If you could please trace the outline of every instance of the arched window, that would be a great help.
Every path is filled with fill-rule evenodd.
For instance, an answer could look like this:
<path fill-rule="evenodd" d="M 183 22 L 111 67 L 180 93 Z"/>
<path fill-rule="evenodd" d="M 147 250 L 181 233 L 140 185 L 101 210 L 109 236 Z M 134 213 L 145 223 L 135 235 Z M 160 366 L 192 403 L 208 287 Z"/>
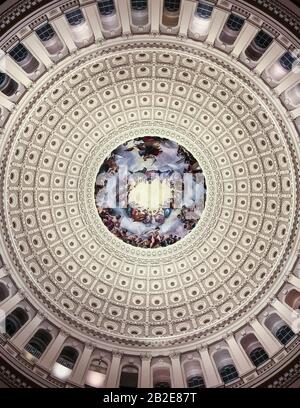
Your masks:
<path fill-rule="evenodd" d="M 7 74 L 0 72 L 0 92 L 1 92 L 7 96 L 9 97 L 16 93 L 18 86 L 17 82 L 15 81 L 10 77 Z"/>
<path fill-rule="evenodd" d="M 197 35 L 197 38 L 203 41 L 208 34 L 211 21 L 211 17 L 213 9 L 213 5 L 205 3 L 206 2 L 200 1 L 199 1 L 197 5 L 195 13 L 191 20 L 190 24 L 189 29 L 194 35 Z"/>
<path fill-rule="evenodd" d="M 22 308 L 18 307 L 6 317 L 6 332 L 10 337 L 14 336 L 27 321 L 29 317 L 27 313 Z"/>
<path fill-rule="evenodd" d="M 252 362 L 257 367 L 262 364 L 269 359 L 268 355 L 263 348 L 261 344 L 257 338 L 253 333 L 250 333 L 241 339 L 241 344 L 243 348 Z"/>
<path fill-rule="evenodd" d="M 268 48 L 272 41 L 272 37 L 268 34 L 262 30 L 255 36 L 254 43 L 259 47 L 263 49 L 267 49 Z"/>
<path fill-rule="evenodd" d="M 138 370 L 139 369 L 134 366 L 128 365 L 122 368 L 119 387 L 122 388 L 137 388 L 138 386 Z"/>
<path fill-rule="evenodd" d="M 225 384 L 226 384 L 233 381 L 238 378 L 238 374 L 236 369 L 234 365 L 232 364 L 228 364 L 220 368 L 219 372 L 222 379 Z"/>
<path fill-rule="evenodd" d="M 168 367 L 158 366 L 160 367 L 155 367 L 153 370 L 153 384 L 154 388 L 171 388 L 171 380 L 170 371 L 169 367 Z"/>
<path fill-rule="evenodd" d="M 262 347 L 257 347 L 250 352 L 249 356 L 255 366 L 258 367 L 269 359 L 268 355 Z"/>
<path fill-rule="evenodd" d="M 223 382 L 226 384 L 235 380 L 239 377 L 238 373 L 231 357 L 228 351 L 228 350 L 225 349 L 217 351 L 214 355 L 214 359 L 221 378 L 222 378 Z"/>
<path fill-rule="evenodd" d="M 75 10 L 65 14 L 68 22 L 70 26 L 70 30 L 72 34 L 72 37 L 75 43 L 79 48 L 84 46 L 88 44 L 93 41 L 94 37 L 89 25 L 80 9 Z"/>
<path fill-rule="evenodd" d="M 163 17 L 162 21 L 163 25 L 173 27 L 177 25 L 179 20 L 179 16 L 181 0 L 164 0 L 164 4 Z"/>
<path fill-rule="evenodd" d="M 4 300 L 9 296 L 9 291 L 6 285 L 2 282 L 0 282 L 0 303 Z"/>
<path fill-rule="evenodd" d="M 29 74 L 34 72 L 38 67 L 39 66 L 39 62 L 33 56 L 23 45 L 23 44 L 20 43 L 12 49 L 9 53 L 10 55 L 25 72 L 29 73 Z"/>
<path fill-rule="evenodd" d="M 115 9 L 114 0 L 99 0 L 98 3 L 98 4 L 100 15 L 108 15 L 115 14 Z"/>
<path fill-rule="evenodd" d="M 53 367 L 52 372 L 53 375 L 63 381 L 66 381 L 70 376 L 77 360 L 78 356 L 78 351 L 72 347 L 68 346 L 65 346 L 61 352 Z"/>
<path fill-rule="evenodd" d="M 200 364 L 201 363 L 197 360 L 192 360 L 185 363 L 184 364 L 184 370 L 186 378 L 186 380 L 188 388 L 205 388 L 205 384 L 204 382 L 202 370 Z"/>
<path fill-rule="evenodd" d="M 281 344 L 286 345 L 291 339 L 295 337 L 295 333 L 292 330 L 277 314 L 278 313 L 272 313 L 265 321 L 265 325 L 279 341 Z"/>
<path fill-rule="evenodd" d="M 108 367 L 106 362 L 100 359 L 96 359 L 91 362 L 88 372 L 87 373 L 87 374 L 85 382 L 86 386 L 90 387 L 99 388 L 103 388 L 105 387 L 107 371 Z"/>
<path fill-rule="evenodd" d="M 49 332 L 43 329 L 39 329 L 31 339 L 25 346 L 25 350 L 32 355 L 37 358 L 40 358 L 50 343 L 52 339 L 52 337 Z"/>
<path fill-rule="evenodd" d="M 296 60 L 297 62 L 297 56 L 293 54 L 290 52 L 285 52 L 279 60 L 280 65 L 287 71 L 291 71 L 295 62 Z"/>
<path fill-rule="evenodd" d="M 49 53 L 50 54 L 55 54 L 60 52 L 63 48 L 63 43 L 55 32 L 52 26 L 48 23 L 47 23 L 42 26 L 36 30 L 36 33 Z"/>
<path fill-rule="evenodd" d="M 229 45 L 232 45 L 235 41 L 239 34 L 244 24 L 245 20 L 241 17 L 235 14 L 231 14 L 228 18 L 228 19 L 220 35 L 220 40 L 225 43 Z"/>
<path fill-rule="evenodd" d="M 293 309 L 299 309 L 300 307 L 300 293 L 297 289 L 293 289 L 289 291 L 285 298 L 285 301 L 288 306 L 289 306 Z M 299 86 L 299 98 L 300 96 L 300 84 Z"/>
<path fill-rule="evenodd" d="M 101 22 L 104 30 L 109 32 L 114 30 L 118 27 L 119 23 L 116 11 L 115 3 L 114 0 L 99 0 L 98 2 L 98 6 Z"/>
<path fill-rule="evenodd" d="M 68 22 L 71 26 L 76 26 L 82 24 L 85 20 L 85 19 L 80 9 L 78 9 L 65 14 Z"/>
<path fill-rule="evenodd" d="M 131 11 L 132 23 L 137 26 L 143 26 L 147 24 L 148 22 L 148 1 L 146 0 L 131 0 Z"/>
<path fill-rule="evenodd" d="M 55 32 L 52 27 L 49 23 L 46 23 L 46 24 L 37 29 L 36 32 L 37 34 L 41 40 L 41 41 L 46 42 L 50 40 L 56 35 Z"/>
<path fill-rule="evenodd" d="M 290 52 L 286 52 L 276 61 L 269 67 L 266 68 L 261 77 L 273 88 L 291 71 L 294 65 L 297 65 L 297 56 Z"/>
<path fill-rule="evenodd" d="M 295 337 L 295 333 L 292 330 L 288 325 L 282 325 L 276 332 L 276 336 L 280 342 L 284 345 L 286 345 L 291 339 Z"/>
<path fill-rule="evenodd" d="M 273 39 L 269 34 L 262 30 L 260 30 L 254 39 L 250 44 L 245 51 L 245 55 L 251 60 L 254 61 L 258 61 L 258 60 L 263 54 L 269 46 L 271 43 Z"/>
<path fill-rule="evenodd" d="M 196 10 L 196 14 L 200 17 L 204 19 L 208 19 L 211 17 L 213 9 L 213 5 L 205 3 L 206 2 L 199 1 Z"/>

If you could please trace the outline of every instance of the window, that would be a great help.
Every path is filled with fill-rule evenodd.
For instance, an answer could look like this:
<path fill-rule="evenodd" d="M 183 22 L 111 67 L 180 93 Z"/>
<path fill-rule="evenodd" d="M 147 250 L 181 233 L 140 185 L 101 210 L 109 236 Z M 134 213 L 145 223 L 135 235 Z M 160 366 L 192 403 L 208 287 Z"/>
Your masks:
<path fill-rule="evenodd" d="M 277 339 L 284 345 L 286 345 L 295 335 L 295 334 L 288 325 L 283 325 L 282 327 L 277 330 L 276 335 Z"/>
<path fill-rule="evenodd" d="M 37 358 L 40 358 L 43 353 L 52 340 L 52 336 L 45 330 L 44 329 L 40 329 L 26 345 L 25 350 L 32 355 Z"/>
<path fill-rule="evenodd" d="M 137 388 L 138 386 L 138 370 L 136 367 L 130 366 L 124 366 L 121 373 L 119 388 Z"/>
<path fill-rule="evenodd" d="M 294 289 L 293 289 L 289 291 L 285 297 L 285 303 L 293 309 L 297 309 L 300 304 L 300 293 L 298 290 Z M 295 96 L 291 99 L 295 99 L 296 101 L 299 99 L 300 99 L 298 96 L 297 98 L 297 92 L 300 88 L 300 85 L 298 84 L 289 91 L 291 97 L 293 93 Z M 291 90 L 294 89 L 294 92 Z M 298 103 L 300 102 L 295 102 Z"/>
<path fill-rule="evenodd" d="M 205 388 L 205 386 L 203 378 L 200 376 L 194 376 L 187 379 L 187 384 L 188 388 Z"/>
<path fill-rule="evenodd" d="M 68 346 L 65 346 L 57 360 L 57 363 L 67 368 L 72 369 L 74 369 L 73 368 L 78 357 L 78 352 L 74 349 Z"/>
<path fill-rule="evenodd" d="M 180 0 L 165 0 L 164 3 L 164 7 L 167 11 L 171 12 L 175 12 L 179 10 L 180 6 Z"/>
<path fill-rule="evenodd" d="M 232 364 L 228 364 L 220 369 L 219 372 L 222 379 L 225 384 L 226 384 L 238 378 L 238 374 L 234 365 Z"/>
<path fill-rule="evenodd" d="M 297 59 L 298 58 L 289 52 L 286 52 L 279 60 L 280 63 L 283 68 L 289 71 L 292 69 L 293 65 L 293 64 Z"/>
<path fill-rule="evenodd" d="M 234 14 L 231 14 L 228 19 L 226 23 L 227 27 L 233 31 L 240 31 L 243 25 L 245 20 L 242 18 Z"/>
<path fill-rule="evenodd" d="M 11 313 L 6 317 L 6 333 L 11 337 L 19 331 L 22 326 L 26 323 L 28 319 L 28 315 L 27 314 L 23 309 L 19 308 L 17 308 Z"/>
<path fill-rule="evenodd" d="M 53 29 L 50 24 L 47 23 L 38 29 L 36 31 L 37 34 L 41 40 L 41 41 L 45 42 L 49 40 L 54 37 L 55 33 Z"/>
<path fill-rule="evenodd" d="M 98 3 L 98 7 L 101 15 L 110 15 L 115 13 L 115 8 L 114 1 L 112 0 L 100 0 Z"/>
<path fill-rule="evenodd" d="M 12 58 L 18 63 L 23 61 L 28 55 L 29 54 L 27 49 L 20 43 L 12 49 L 9 53 Z"/>
<path fill-rule="evenodd" d="M 85 21 L 84 17 L 80 9 L 78 9 L 71 12 L 67 13 L 66 14 L 67 19 L 70 25 L 73 26 L 79 25 L 83 22 Z"/>
<path fill-rule="evenodd" d="M 262 347 L 258 347 L 256 348 L 250 352 L 249 356 L 254 365 L 257 367 L 259 366 L 269 359 L 268 355 Z"/>
<path fill-rule="evenodd" d="M 209 19 L 211 16 L 213 10 L 213 6 L 209 4 L 199 1 L 196 11 L 196 14 L 200 17 L 205 19 Z"/>
<path fill-rule="evenodd" d="M 77 350 L 72 347 L 68 346 L 65 346 L 59 356 L 54 365 L 52 369 L 52 375 L 59 379 L 63 381 L 65 381 L 69 378 L 71 374 L 78 357 L 78 353 Z"/>
<path fill-rule="evenodd" d="M 131 6 L 133 10 L 145 10 L 147 7 L 147 0 L 131 0 Z"/>
<path fill-rule="evenodd" d="M 256 36 L 254 40 L 255 44 L 259 47 L 265 49 L 269 46 L 272 41 L 273 40 L 271 36 L 262 30 L 256 35 Z"/>

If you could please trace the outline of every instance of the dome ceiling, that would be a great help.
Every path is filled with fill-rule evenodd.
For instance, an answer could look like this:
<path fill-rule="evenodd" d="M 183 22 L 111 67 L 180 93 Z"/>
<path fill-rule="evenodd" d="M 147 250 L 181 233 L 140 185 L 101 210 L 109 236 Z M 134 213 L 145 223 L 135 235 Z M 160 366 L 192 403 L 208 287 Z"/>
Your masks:
<path fill-rule="evenodd" d="M 177 344 L 204 336 L 208 339 L 238 323 L 243 315 L 259 310 L 276 293 L 278 280 L 284 276 L 288 262 L 287 256 L 295 247 L 298 201 L 295 181 L 298 174 L 297 148 L 289 122 L 262 82 L 253 80 L 241 67 L 210 51 L 200 53 L 191 47 L 188 53 L 180 52 L 166 43 L 156 47 L 140 42 L 138 47 L 130 42 L 116 52 L 107 48 L 100 52 L 92 50 L 55 69 L 33 87 L 20 103 L 8 130 L 2 177 L 8 199 L 2 216 L 3 228 L 6 232 L 6 248 L 16 260 L 16 276 L 39 307 L 48 308 L 64 323 L 70 324 L 97 339 L 104 338 L 155 347 L 161 343 Z M 171 247 L 151 249 L 136 248 L 122 242 L 108 231 L 97 214 L 93 188 L 99 167 L 116 147 L 132 138 L 158 134 L 180 143 L 191 152 L 203 168 L 208 190 L 206 207 L 199 222 L 190 234 Z"/>
<path fill-rule="evenodd" d="M 83 0 L 79 3 L 53 2 L 20 25 L 11 26 L 20 4 L 2 12 L 2 29 L 8 30 L 1 40 L 0 77 L 1 168 L 0 245 L 0 308 L 9 313 L 20 305 L 19 320 L 30 321 L 28 330 L 15 337 L 0 334 L 1 352 L 8 359 L 17 356 L 27 370 L 32 363 L 33 381 L 45 381 L 44 385 L 65 386 L 51 370 L 62 347 L 74 348 L 71 354 L 87 365 L 93 356 L 100 357 L 102 374 L 108 369 L 107 386 L 115 386 L 119 380 L 115 373 L 124 363 L 141 370 L 139 386 L 148 385 L 157 363 L 165 383 L 165 364 L 172 365 L 172 386 L 186 384 L 176 377 L 179 367 L 200 366 L 204 385 L 211 387 L 227 384 L 220 372 L 222 362 L 232 358 L 241 381 L 230 386 L 258 385 L 299 353 L 299 332 L 300 282 L 299 241 L 300 119 L 299 72 L 294 67 L 299 18 L 278 3 L 277 14 L 289 20 L 289 28 L 277 24 L 253 6 L 254 2 L 207 2 L 184 0 L 176 10 L 169 10 L 162 0 L 150 0 L 148 18 L 128 0 L 121 0 L 112 10 Z M 22 351 L 30 337 L 38 328 L 46 330 L 47 352 L 34 360 Z M 175 178 L 185 176 L 190 170 L 200 192 L 191 194 L 179 211 L 174 203 L 180 188 Z M 115 175 L 125 178 L 124 160 L 128 166 L 130 178 L 116 196 L 126 204 L 110 208 L 105 202 Z M 263 357 L 270 361 L 259 371 L 249 356 L 254 344 L 262 345 Z M 84 378 L 77 366 L 71 378 L 71 386 L 83 386 Z M 260 7 L 270 12 L 270 1 Z M 162 6 L 156 14 L 155 1 Z M 68 352 L 59 358 L 69 360 Z"/>

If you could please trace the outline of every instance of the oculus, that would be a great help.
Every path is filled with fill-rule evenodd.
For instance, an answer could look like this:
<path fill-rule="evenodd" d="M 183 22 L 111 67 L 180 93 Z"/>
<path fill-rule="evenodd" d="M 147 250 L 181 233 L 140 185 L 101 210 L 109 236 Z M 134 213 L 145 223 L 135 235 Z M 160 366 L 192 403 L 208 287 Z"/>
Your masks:
<path fill-rule="evenodd" d="M 171 140 L 154 136 L 147 136 L 131 140 L 117 147 L 105 160 L 101 166 L 96 179 L 95 188 L 95 201 L 99 215 L 107 228 L 116 236 L 131 245 L 143 248 L 151 248 L 164 247 L 175 243 L 186 236 L 196 225 L 200 218 L 205 206 L 206 192 L 206 186 L 204 174 L 197 160 L 182 146 Z"/>

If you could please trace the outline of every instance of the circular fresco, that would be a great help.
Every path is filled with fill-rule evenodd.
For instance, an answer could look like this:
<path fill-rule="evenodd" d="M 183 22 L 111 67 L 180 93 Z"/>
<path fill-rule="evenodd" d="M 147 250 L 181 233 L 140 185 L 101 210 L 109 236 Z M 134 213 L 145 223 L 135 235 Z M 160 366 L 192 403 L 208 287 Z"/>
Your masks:
<path fill-rule="evenodd" d="M 105 226 L 116 236 L 125 242 L 137 247 L 148 248 L 164 247 L 173 244 L 187 235 L 195 226 L 200 218 L 205 206 L 206 189 L 205 178 L 197 160 L 186 149 L 175 142 L 164 138 L 153 136 L 145 136 L 128 141 L 118 147 L 109 155 L 101 166 L 96 179 L 95 190 L 95 199 L 98 212 Z"/>

